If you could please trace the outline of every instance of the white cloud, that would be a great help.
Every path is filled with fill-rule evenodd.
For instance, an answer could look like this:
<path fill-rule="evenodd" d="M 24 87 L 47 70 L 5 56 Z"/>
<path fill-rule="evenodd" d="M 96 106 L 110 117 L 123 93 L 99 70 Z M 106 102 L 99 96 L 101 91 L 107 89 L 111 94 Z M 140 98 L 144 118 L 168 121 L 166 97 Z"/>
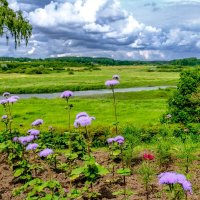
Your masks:
<path fill-rule="evenodd" d="M 15 11 L 17 11 L 21 8 L 20 7 L 18 3 L 17 0 L 8 0 L 9 6 L 9 7 Z"/>
<path fill-rule="evenodd" d="M 88 24 L 87 24 L 83 26 L 84 29 L 89 32 L 108 32 L 110 28 L 109 25 L 103 25 L 92 23 Z"/>
<path fill-rule="evenodd" d="M 146 60 L 151 60 L 153 57 L 153 59 L 157 58 L 158 60 L 166 58 L 165 57 L 165 56 L 162 52 L 155 50 L 157 51 L 149 50 L 145 50 L 143 51 L 139 51 L 139 55 L 141 56 Z"/>
<path fill-rule="evenodd" d="M 15 55 L 36 57 L 61 56 L 69 55 L 84 56 L 99 56 L 110 57 L 118 59 L 148 59 L 146 60 L 180 57 L 186 55 L 199 55 L 200 51 L 200 39 L 199 16 L 196 11 L 200 7 L 196 6 L 199 1 L 191 0 L 191 4 L 185 5 L 186 0 L 160 0 L 150 4 L 148 0 L 135 0 L 137 6 L 130 0 L 61 0 L 53 1 L 47 0 L 43 1 L 35 0 L 31 0 L 27 1 L 23 0 L 9 0 L 11 6 L 16 9 L 21 8 L 27 11 L 27 15 L 33 27 L 33 35 L 30 40 L 27 49 L 24 45 L 16 51 L 11 48 L 8 51 L 10 56 Z M 151 6 L 159 8 L 159 10 L 150 10 Z M 126 7 L 122 8 L 120 2 Z M 180 9 L 177 9 L 177 5 L 180 5 Z M 152 13 L 156 14 L 152 19 Z M 141 19 L 147 19 L 146 21 Z"/>
<path fill-rule="evenodd" d="M 36 48 L 35 47 L 31 47 L 33 48 L 27 52 L 29 55 L 33 54 L 35 52 Z"/>

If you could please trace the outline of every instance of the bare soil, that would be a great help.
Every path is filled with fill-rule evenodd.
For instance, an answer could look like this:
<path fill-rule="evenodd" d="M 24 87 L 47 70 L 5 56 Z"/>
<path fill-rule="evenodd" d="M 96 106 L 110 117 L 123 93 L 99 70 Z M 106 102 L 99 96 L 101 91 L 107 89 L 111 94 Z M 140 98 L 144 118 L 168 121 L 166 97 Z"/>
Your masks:
<path fill-rule="evenodd" d="M 13 197 L 12 194 L 12 190 L 22 185 L 22 183 L 16 183 L 11 168 L 8 164 L 5 154 L 0 154 L 0 200 L 23 200 L 26 198 L 26 194 L 22 194 L 21 196 Z M 116 200 L 120 200 L 124 199 L 124 195 L 115 196 L 111 193 L 118 191 L 124 187 L 122 177 L 115 174 L 114 179 L 111 173 L 99 179 L 94 185 L 94 190 L 100 193 L 101 195 L 98 199 L 107 200 L 105 199 Z M 126 188 L 134 193 L 127 198 L 131 200 L 147 200 L 146 196 L 145 189 L 140 176 L 136 173 L 142 161 L 142 158 L 137 158 L 139 159 L 133 160 L 131 167 L 133 172 L 131 176 L 126 177 Z M 200 200 L 200 158 L 194 162 L 190 169 L 189 173 L 191 178 L 190 178 L 193 188 L 193 194 L 188 195 L 188 200 Z M 45 180 L 53 179 L 58 180 L 65 189 L 69 189 L 69 179 L 65 173 L 66 172 L 54 172 L 53 167 L 45 164 L 48 167 L 40 172 L 36 176 Z M 164 192 L 163 187 L 158 184 L 157 178 L 155 175 L 155 178 L 151 183 L 149 187 L 149 200 L 154 200 L 158 199 L 167 200 L 167 198 Z M 156 161 L 151 161 L 151 164 L 158 174 L 164 171 L 175 171 L 180 170 L 179 161 L 174 159 L 166 168 L 158 169 Z M 97 151 L 93 153 L 98 163 L 108 168 L 110 167 L 110 163 L 108 154 L 104 151 Z M 80 188 L 83 186 L 83 181 L 82 183 L 80 179 L 73 183 L 73 184 Z M 62 156 L 58 159 L 63 162 L 67 162 L 64 156 Z M 114 169 L 121 168 L 121 164 L 119 162 Z M 42 162 L 41 165 L 45 165 L 44 164 L 44 161 L 37 161 Z M 81 162 L 78 163 L 81 164 Z"/>

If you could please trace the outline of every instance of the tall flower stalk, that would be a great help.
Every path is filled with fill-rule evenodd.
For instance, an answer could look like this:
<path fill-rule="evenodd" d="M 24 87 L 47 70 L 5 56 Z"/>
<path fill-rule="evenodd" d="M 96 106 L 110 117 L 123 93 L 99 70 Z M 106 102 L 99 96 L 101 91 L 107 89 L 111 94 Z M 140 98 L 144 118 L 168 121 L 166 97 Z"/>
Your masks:
<path fill-rule="evenodd" d="M 70 157 L 71 159 L 72 152 L 72 143 L 71 139 L 72 141 L 71 130 L 71 125 L 70 127 L 71 123 L 70 121 L 71 117 L 71 112 L 72 104 L 69 103 L 69 100 L 72 95 L 73 97 L 73 92 L 71 91 L 64 91 L 60 96 L 61 98 L 66 99 L 67 104 L 68 118 L 68 125 L 69 141 L 69 151 Z M 71 160 L 70 158 L 69 160 L 69 170 L 71 173 L 72 165 Z M 70 188 L 72 187 L 71 180 L 70 181 Z"/>
<path fill-rule="evenodd" d="M 91 155 L 91 137 L 87 128 L 87 126 L 91 125 L 93 119 L 94 121 L 95 119 L 95 117 L 90 117 L 86 112 L 82 112 L 78 114 L 77 115 L 74 123 L 74 127 L 76 128 L 83 127 L 85 128 L 85 138 L 87 146 L 87 150 L 88 152 L 87 151 L 89 158 Z"/>
<path fill-rule="evenodd" d="M 67 104 L 68 116 L 68 129 L 70 133 L 70 126 L 71 128 L 70 123 L 71 125 L 70 121 L 71 115 L 70 117 L 71 113 L 71 110 L 72 106 L 73 105 L 69 104 L 69 99 L 72 95 L 73 97 L 73 92 L 71 91 L 65 91 L 59 96 L 62 98 L 66 99 Z"/>
<path fill-rule="evenodd" d="M 119 77 L 118 75 L 114 75 L 112 80 L 109 80 L 105 82 L 105 85 L 109 87 L 110 89 L 111 87 L 113 97 L 113 101 L 114 111 L 115 121 L 114 125 L 115 125 L 116 134 L 118 134 L 118 125 L 117 110 L 116 100 L 115 91 L 115 86 L 119 84 Z"/>

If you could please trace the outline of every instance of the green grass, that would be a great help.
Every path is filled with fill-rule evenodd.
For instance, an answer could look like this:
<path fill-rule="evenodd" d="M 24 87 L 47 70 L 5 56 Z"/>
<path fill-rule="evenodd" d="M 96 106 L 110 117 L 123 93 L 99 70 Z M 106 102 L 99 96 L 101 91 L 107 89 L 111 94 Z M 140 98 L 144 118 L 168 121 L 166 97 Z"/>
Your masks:
<path fill-rule="evenodd" d="M 116 93 L 117 103 L 117 107 L 118 119 L 121 126 L 126 125 L 128 122 L 137 127 L 142 127 L 159 123 L 160 116 L 166 111 L 167 107 L 167 100 L 173 89 L 168 90 L 146 91 L 131 93 Z M 13 126 L 20 129 L 26 129 L 30 128 L 31 122 L 39 118 L 43 119 L 45 122 L 44 127 L 45 129 L 52 125 L 58 129 L 63 130 L 67 128 L 67 123 L 68 117 L 66 109 L 65 111 L 66 103 L 64 99 L 41 99 L 33 98 L 31 99 L 20 99 L 13 107 L 14 122 Z M 97 117 L 93 124 L 95 126 L 111 126 L 114 121 L 113 100 L 111 95 L 96 95 L 98 96 L 78 97 L 74 97 L 69 100 L 73 105 L 72 114 L 71 118 L 73 123 L 76 114 L 82 111 L 86 111 L 89 115 Z M 0 115 L 4 114 L 2 106 L 0 108 Z"/>
<path fill-rule="evenodd" d="M 0 74 L 0 92 L 2 93 L 6 91 L 13 93 L 43 93 L 60 92 L 64 90 L 71 90 L 75 91 L 80 90 L 96 89 L 105 88 L 104 84 L 106 80 L 111 79 L 113 74 L 119 74 L 121 78 L 119 87 L 123 88 L 130 87 L 145 86 L 176 85 L 178 81 L 179 77 L 179 73 L 175 72 L 148 72 L 148 69 L 152 66 L 125 66 L 119 67 L 101 67 L 101 70 L 93 71 L 84 70 L 83 68 L 74 68 L 74 74 L 69 76 L 68 72 L 47 74 L 36 75 L 14 74 Z"/>

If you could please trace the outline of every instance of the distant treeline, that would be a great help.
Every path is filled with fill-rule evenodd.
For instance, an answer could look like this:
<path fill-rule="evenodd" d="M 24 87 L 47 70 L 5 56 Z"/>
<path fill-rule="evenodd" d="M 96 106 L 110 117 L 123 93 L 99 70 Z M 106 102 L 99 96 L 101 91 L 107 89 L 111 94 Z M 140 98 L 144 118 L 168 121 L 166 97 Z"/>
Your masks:
<path fill-rule="evenodd" d="M 126 60 L 115 60 L 110 58 L 98 57 L 100 58 L 84 57 L 64 57 L 52 58 L 38 59 L 24 58 L 4 57 L 0 57 L 0 61 L 22 62 L 27 62 L 39 63 L 45 64 L 46 62 L 57 63 L 74 63 L 76 67 L 77 64 L 87 64 L 93 65 L 97 64 L 102 65 L 106 65 L 110 66 L 115 65 L 119 66 L 122 65 L 135 65 L 144 64 L 142 65 L 149 64 L 154 64 L 158 65 L 167 64 L 173 65 L 188 66 L 200 65 L 200 59 L 195 58 L 189 58 L 179 59 L 168 61 L 144 61 L 132 60 L 134 61 Z"/>
<path fill-rule="evenodd" d="M 184 66 L 195 66 L 200 65 L 200 59 L 194 58 L 189 58 L 167 61 L 138 61 L 116 60 L 109 58 L 103 58 L 80 57 L 66 57 L 52 58 L 38 59 L 24 58 L 4 57 L 0 57 L 0 72 L 11 73 L 17 73 L 38 74 L 54 72 L 59 72 L 65 70 L 70 67 L 84 67 L 90 69 L 96 69 L 100 66 L 116 66 L 139 65 L 149 65 L 156 66 L 162 70 L 162 71 L 168 68 L 170 71 L 173 67 L 173 70 L 180 70 Z"/>

